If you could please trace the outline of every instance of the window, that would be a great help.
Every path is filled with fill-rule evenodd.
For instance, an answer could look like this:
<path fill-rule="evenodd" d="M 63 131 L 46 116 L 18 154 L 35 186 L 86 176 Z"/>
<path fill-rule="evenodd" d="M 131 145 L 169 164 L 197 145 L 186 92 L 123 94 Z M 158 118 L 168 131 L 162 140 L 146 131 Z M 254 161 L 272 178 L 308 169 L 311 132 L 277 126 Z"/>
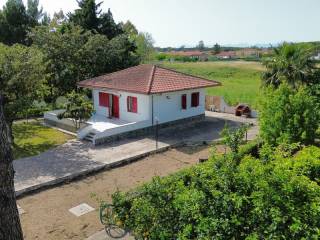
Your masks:
<path fill-rule="evenodd" d="M 127 108 L 128 112 L 138 113 L 137 112 L 137 97 L 128 96 L 127 99 Z"/>
<path fill-rule="evenodd" d="M 99 93 L 99 106 L 105 107 L 109 107 L 109 95 L 108 93 L 100 92 Z"/>
<path fill-rule="evenodd" d="M 199 105 L 199 92 L 194 92 L 196 93 L 192 93 L 191 98 L 191 107 L 198 107 Z"/>
<path fill-rule="evenodd" d="M 184 93 L 181 97 L 181 107 L 182 109 L 186 109 L 187 107 L 187 95 L 185 94 Z"/>

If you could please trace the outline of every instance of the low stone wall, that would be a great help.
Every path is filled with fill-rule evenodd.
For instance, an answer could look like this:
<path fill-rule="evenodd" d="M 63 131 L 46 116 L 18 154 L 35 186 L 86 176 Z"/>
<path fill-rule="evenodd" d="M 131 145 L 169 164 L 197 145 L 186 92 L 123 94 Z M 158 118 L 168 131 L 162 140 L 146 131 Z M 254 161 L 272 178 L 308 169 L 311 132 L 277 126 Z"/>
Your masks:
<path fill-rule="evenodd" d="M 66 124 L 65 125 L 62 121 L 60 122 L 61 121 L 56 121 L 48 119 L 45 118 L 44 121 L 45 124 L 51 126 L 52 126 L 68 131 L 76 133 L 77 131 L 77 129 L 73 126 Z"/>
<path fill-rule="evenodd" d="M 183 127 L 187 124 L 188 124 L 204 120 L 205 118 L 205 114 L 201 114 L 201 115 L 194 116 L 189 118 L 180 119 L 178 120 L 165 123 L 144 128 L 139 129 L 132 131 L 119 134 L 102 138 L 96 139 L 95 138 L 94 144 L 96 145 L 100 145 L 105 143 L 109 143 L 114 141 L 118 141 L 124 139 L 133 138 L 150 134 L 154 134 L 157 126 L 159 130 L 166 128 L 172 127 L 176 127 L 178 129 L 179 127 Z"/>

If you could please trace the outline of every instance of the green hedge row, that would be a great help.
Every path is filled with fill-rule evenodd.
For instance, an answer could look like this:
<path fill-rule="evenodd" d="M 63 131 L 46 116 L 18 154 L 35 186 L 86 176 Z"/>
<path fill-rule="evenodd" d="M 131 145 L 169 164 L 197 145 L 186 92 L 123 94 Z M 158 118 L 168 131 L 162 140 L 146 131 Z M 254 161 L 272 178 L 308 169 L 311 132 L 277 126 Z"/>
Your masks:
<path fill-rule="evenodd" d="M 319 239 L 320 232 L 320 148 L 312 146 L 304 148 L 291 157 L 275 156 L 272 161 L 265 161 L 257 159 L 250 155 L 244 156 L 239 165 L 235 164 L 230 157 L 213 158 L 209 161 L 179 172 L 170 176 L 162 178 L 156 177 L 149 183 L 128 193 L 117 192 L 113 198 L 117 221 L 134 233 L 137 239 Z M 242 151 L 250 151 L 256 148 L 253 145 Z"/>

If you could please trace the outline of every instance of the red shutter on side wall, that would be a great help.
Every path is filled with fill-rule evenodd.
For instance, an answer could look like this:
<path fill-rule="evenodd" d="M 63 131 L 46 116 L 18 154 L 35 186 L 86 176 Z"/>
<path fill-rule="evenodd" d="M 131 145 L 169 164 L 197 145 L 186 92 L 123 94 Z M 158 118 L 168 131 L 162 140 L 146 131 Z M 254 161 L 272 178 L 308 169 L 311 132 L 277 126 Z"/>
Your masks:
<path fill-rule="evenodd" d="M 109 94 L 107 93 L 99 92 L 99 106 L 108 107 L 109 107 Z"/>
<path fill-rule="evenodd" d="M 194 107 L 200 106 L 199 105 L 199 92 L 195 93 L 192 93 L 191 98 L 192 96 L 192 102 L 191 106 Z"/>
<path fill-rule="evenodd" d="M 196 93 L 196 101 L 197 105 L 195 106 L 199 106 L 199 100 L 200 102 L 199 97 L 199 93 L 200 92 Z"/>
<path fill-rule="evenodd" d="M 129 107 L 130 101 L 130 97 L 128 95 L 127 100 L 127 112 L 130 112 L 130 105 Z"/>
<path fill-rule="evenodd" d="M 137 107 L 138 109 L 137 102 L 137 97 L 132 97 L 132 112 L 137 113 Z"/>
<path fill-rule="evenodd" d="M 186 94 L 183 94 L 181 99 L 182 109 L 186 109 L 187 107 L 187 98 Z"/>

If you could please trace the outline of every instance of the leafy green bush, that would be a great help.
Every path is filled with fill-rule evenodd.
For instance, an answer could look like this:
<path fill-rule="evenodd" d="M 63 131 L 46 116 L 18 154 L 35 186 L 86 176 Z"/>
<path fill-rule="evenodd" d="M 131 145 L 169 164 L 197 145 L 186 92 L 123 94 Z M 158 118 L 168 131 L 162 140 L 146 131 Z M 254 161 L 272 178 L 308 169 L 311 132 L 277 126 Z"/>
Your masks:
<path fill-rule="evenodd" d="M 137 239 L 317 239 L 320 234 L 320 188 L 319 184 L 320 168 L 320 147 L 306 147 L 293 156 L 284 158 L 280 155 L 272 161 L 262 161 L 251 156 L 245 156 L 237 166 L 231 157 L 221 157 L 179 172 L 168 177 L 161 178 L 157 177 L 150 182 L 128 193 L 117 192 L 113 197 L 113 203 L 118 221 L 133 232 Z"/>
<path fill-rule="evenodd" d="M 316 132 L 320 122 L 320 111 L 318 108 L 318 99 L 309 93 L 308 89 L 301 87 L 297 90 L 294 89 L 285 84 L 281 84 L 277 89 L 270 87 L 266 89 L 263 98 L 261 98 L 259 110 L 259 123 L 261 136 L 265 143 L 275 146 L 284 142 L 291 143 L 299 142 L 303 144 L 310 144 L 314 143 L 316 136 Z"/>

